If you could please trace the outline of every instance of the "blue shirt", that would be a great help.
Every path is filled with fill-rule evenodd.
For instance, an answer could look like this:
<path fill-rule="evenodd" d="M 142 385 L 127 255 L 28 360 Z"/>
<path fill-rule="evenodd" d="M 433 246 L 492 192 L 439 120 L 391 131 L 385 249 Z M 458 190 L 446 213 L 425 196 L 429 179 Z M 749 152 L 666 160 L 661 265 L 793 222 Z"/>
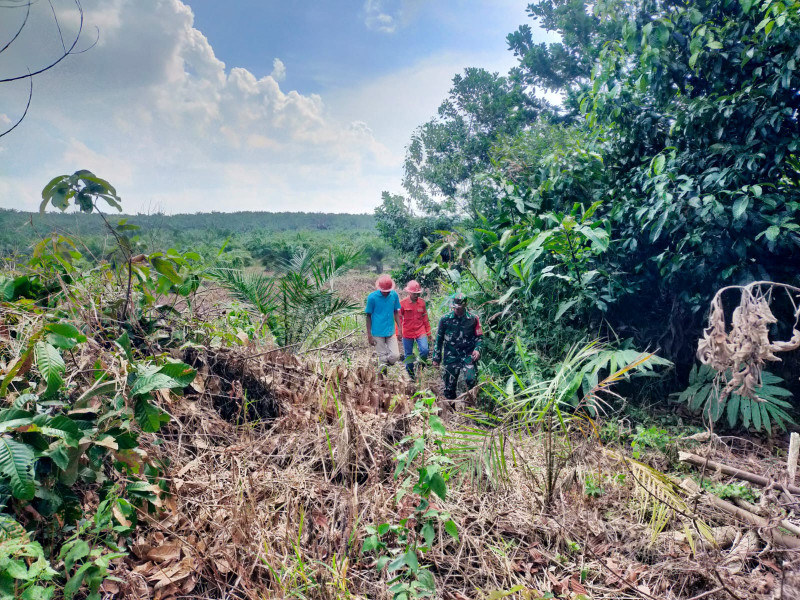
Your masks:
<path fill-rule="evenodd" d="M 365 313 L 371 316 L 372 322 L 371 331 L 371 335 L 375 337 L 390 337 L 395 335 L 395 312 L 400 310 L 400 300 L 397 292 L 391 291 L 385 298 L 380 291 L 376 290 L 367 297 Z"/>

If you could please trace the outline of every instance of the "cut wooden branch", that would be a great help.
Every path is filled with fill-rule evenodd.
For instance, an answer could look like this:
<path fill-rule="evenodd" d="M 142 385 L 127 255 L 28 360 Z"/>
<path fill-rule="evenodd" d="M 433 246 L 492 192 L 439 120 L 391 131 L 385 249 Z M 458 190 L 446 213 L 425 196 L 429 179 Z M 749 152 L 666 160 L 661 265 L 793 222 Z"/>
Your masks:
<path fill-rule="evenodd" d="M 772 486 L 777 489 L 783 489 L 792 494 L 800 494 L 800 487 L 790 484 L 784 485 L 774 481 L 766 477 L 745 471 L 686 452 L 679 452 L 679 460 L 698 467 L 703 467 L 715 471 L 764 487 Z"/>
<path fill-rule="evenodd" d="M 787 482 L 789 486 L 794 485 L 798 463 L 798 456 L 800 453 L 800 435 L 796 432 L 792 432 L 790 436 L 790 443 L 787 462 L 787 472 L 788 478 Z"/>
<path fill-rule="evenodd" d="M 754 514 L 729 502 L 723 500 L 712 494 L 704 493 L 698 485 L 692 480 L 687 478 L 680 484 L 683 488 L 695 494 L 699 494 L 715 507 L 740 519 L 750 525 L 758 528 L 759 535 L 767 542 L 778 548 L 795 549 L 800 549 L 800 539 L 777 531 L 777 525 L 773 525 L 765 518 Z"/>
<path fill-rule="evenodd" d="M 767 511 L 740 498 L 734 499 L 734 504 L 752 513 L 762 516 L 768 516 Z M 800 537 L 800 526 L 797 525 L 786 519 L 782 519 L 778 524 L 793 535 Z"/>

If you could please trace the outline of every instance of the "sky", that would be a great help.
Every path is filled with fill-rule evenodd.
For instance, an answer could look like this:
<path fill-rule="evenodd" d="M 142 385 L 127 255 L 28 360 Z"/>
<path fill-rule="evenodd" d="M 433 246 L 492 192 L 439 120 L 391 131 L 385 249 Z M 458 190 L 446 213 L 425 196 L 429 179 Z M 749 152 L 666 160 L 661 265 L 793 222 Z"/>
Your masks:
<path fill-rule="evenodd" d="M 453 76 L 471 66 L 505 74 L 515 63 L 504 37 L 528 20 L 525 1 L 487 0 L 82 0 L 85 28 L 75 49 L 82 50 L 35 79 L 29 115 L 15 130 L 0 139 L 0 207 L 37 211 L 42 187 L 55 176 L 86 168 L 116 186 L 126 213 L 237 211 L 373 212 L 383 190 L 401 194 L 402 165 L 406 145 L 414 129 L 435 115 L 437 107 L 446 96 Z M 38 69 L 60 54 L 61 43 L 53 15 L 57 16 L 67 47 L 75 36 L 80 19 L 74 0 L 33 3 L 30 19 L 17 40 L 0 55 L 0 79 Z M 28 97 L 28 82 L 0 83 L 0 130 L 6 129 L 23 113 Z M 0 0 L 0 48 L 12 37 L 25 16 L 20 1 Z M 541 31 L 540 40 L 552 41 Z"/>

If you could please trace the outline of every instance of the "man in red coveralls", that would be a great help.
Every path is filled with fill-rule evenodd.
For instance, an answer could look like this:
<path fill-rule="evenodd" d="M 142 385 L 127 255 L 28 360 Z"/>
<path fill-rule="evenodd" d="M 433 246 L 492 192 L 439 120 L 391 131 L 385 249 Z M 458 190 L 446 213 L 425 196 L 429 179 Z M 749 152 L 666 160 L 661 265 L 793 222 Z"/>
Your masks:
<path fill-rule="evenodd" d="M 410 280 L 404 290 L 410 294 L 400 302 L 400 318 L 402 325 L 402 341 L 405 358 L 405 367 L 412 380 L 416 378 L 417 373 L 415 369 L 414 356 L 414 344 L 417 344 L 421 361 L 426 362 L 429 353 L 431 330 L 425 301 L 420 297 L 423 290 L 417 281 Z"/>

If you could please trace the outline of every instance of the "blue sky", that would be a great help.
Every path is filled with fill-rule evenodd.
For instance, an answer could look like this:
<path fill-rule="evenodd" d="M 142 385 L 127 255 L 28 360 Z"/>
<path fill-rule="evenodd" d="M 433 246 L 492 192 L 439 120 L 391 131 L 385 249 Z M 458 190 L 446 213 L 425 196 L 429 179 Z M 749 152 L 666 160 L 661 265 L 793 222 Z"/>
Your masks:
<path fill-rule="evenodd" d="M 289 69 L 286 85 L 303 93 L 321 93 L 346 81 L 353 83 L 385 74 L 441 52 L 472 54 L 479 52 L 502 54 L 506 52 L 505 36 L 525 20 L 524 3 L 471 1 L 385 2 L 379 5 L 393 20 L 390 32 L 369 24 L 366 6 L 358 2 L 296 0 L 292 2 L 245 0 L 229 3 L 212 0 L 193 0 L 187 3 L 195 14 L 195 26 L 207 36 L 218 57 L 226 62 L 246 68 L 258 77 L 270 74 L 272 57 L 279 57 Z"/>
<path fill-rule="evenodd" d="M 414 128 L 433 116 L 454 75 L 471 65 L 505 73 L 516 61 L 506 47 L 505 36 L 527 20 L 524 3 L 507 0 L 295 0 L 279 2 L 268 0 L 83 0 L 87 25 L 81 47 L 89 46 L 99 30 L 97 45 L 36 79 L 30 114 L 19 128 L 0 140 L 0 207 L 36 209 L 41 187 L 55 175 L 86 168 L 116 184 L 127 212 L 178 212 L 252 210 L 372 212 L 384 189 L 399 194 L 405 146 Z M 59 45 L 48 3 L 34 3 L 31 22 L 14 46 L 0 55 L 0 78 L 41 65 L 57 53 Z M 23 83 L 0 86 L 0 127 L 14 121 L 24 108 L 28 87 Z M 67 37 L 76 31 L 77 15 L 72 0 L 52 0 Z M 6 39 L 20 16 L 0 7 L 0 39 Z"/>

